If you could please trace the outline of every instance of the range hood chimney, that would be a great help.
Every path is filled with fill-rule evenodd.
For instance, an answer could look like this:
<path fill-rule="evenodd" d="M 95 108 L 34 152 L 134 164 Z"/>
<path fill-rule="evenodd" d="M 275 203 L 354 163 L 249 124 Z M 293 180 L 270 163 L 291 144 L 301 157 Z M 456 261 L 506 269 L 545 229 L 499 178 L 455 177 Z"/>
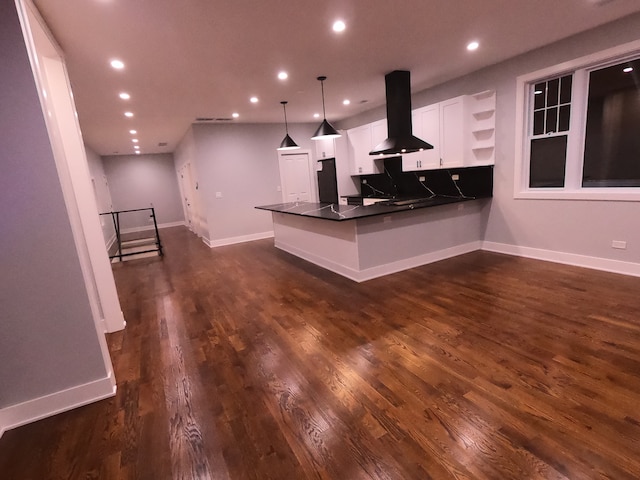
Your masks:
<path fill-rule="evenodd" d="M 374 148 L 369 155 L 386 155 L 410 153 L 434 148 L 432 145 L 412 135 L 410 79 L 410 72 L 397 70 L 385 75 L 388 138 Z"/>

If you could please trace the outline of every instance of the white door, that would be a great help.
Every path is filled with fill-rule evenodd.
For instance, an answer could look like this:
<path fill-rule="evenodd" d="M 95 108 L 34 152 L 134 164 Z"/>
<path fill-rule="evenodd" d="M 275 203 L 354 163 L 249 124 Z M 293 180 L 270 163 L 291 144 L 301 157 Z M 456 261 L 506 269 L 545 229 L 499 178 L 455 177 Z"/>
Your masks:
<path fill-rule="evenodd" d="M 282 187 L 283 202 L 311 201 L 311 190 L 312 186 L 311 179 L 311 170 L 309 166 L 309 155 L 306 153 L 299 153 L 295 154 L 281 154 L 279 160 L 280 172 Z"/>

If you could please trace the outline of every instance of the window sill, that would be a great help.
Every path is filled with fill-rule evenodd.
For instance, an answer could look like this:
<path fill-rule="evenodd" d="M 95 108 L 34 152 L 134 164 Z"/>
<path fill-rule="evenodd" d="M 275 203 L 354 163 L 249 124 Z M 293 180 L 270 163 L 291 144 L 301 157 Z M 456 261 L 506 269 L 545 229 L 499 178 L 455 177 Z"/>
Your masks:
<path fill-rule="evenodd" d="M 603 189 L 585 188 L 576 190 L 558 189 L 544 189 L 527 189 L 514 192 L 514 199 L 521 199 L 552 200 L 576 200 L 599 201 L 611 201 L 640 202 L 640 188 L 611 188 Z"/>

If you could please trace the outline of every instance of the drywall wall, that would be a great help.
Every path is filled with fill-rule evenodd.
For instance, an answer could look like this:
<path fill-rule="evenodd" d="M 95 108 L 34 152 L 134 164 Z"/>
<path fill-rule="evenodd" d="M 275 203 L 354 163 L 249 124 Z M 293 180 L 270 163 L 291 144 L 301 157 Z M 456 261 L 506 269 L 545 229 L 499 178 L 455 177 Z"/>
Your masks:
<path fill-rule="evenodd" d="M 2 247 L 0 254 L 0 323 L 2 327 L 0 338 L 0 421 L 4 408 L 60 392 L 105 378 L 107 374 L 76 249 L 57 171 L 14 3 L 3 1 L 0 5 L 0 63 L 4 66 L 0 72 L 0 102 L 3 114 L 0 120 L 0 157 L 4 168 L 0 180 L 0 243 Z"/>
<path fill-rule="evenodd" d="M 105 174 L 101 157 L 95 153 L 92 149 L 85 145 L 85 149 L 89 171 L 99 213 L 104 213 L 112 211 L 112 201 L 107 178 Z M 115 239 L 115 230 L 112 219 L 110 215 L 100 215 L 100 222 L 105 243 L 108 247 Z"/>
<path fill-rule="evenodd" d="M 577 256 L 585 257 L 583 264 L 597 263 L 595 259 L 630 263 L 633 271 L 640 261 L 640 202 L 634 202 L 514 199 L 515 114 L 516 110 L 516 78 L 521 75 L 631 41 L 637 40 L 640 29 L 640 14 L 628 17 L 515 58 L 413 95 L 412 99 L 413 109 L 464 94 L 470 94 L 494 88 L 497 93 L 496 128 L 496 160 L 494 174 L 494 193 L 484 240 L 488 246 L 506 251 L 518 251 L 544 258 L 563 258 L 554 253 L 568 254 L 564 258 L 577 260 Z M 368 112 L 340 123 L 339 128 L 349 128 L 385 117 L 384 107 L 379 107 Z M 611 248 L 611 240 L 627 240 L 627 250 L 615 250 Z"/>
<path fill-rule="evenodd" d="M 276 149 L 284 135 L 283 126 L 279 124 L 244 124 L 238 125 L 194 124 L 192 128 L 195 142 L 197 180 L 200 202 L 207 218 L 208 236 L 205 240 L 210 246 L 251 239 L 271 234 L 273 230 L 271 215 L 267 211 L 255 210 L 255 206 L 281 202 L 280 179 L 277 153 Z M 307 123 L 289 126 L 289 133 L 300 146 L 313 152 L 312 136 L 315 126 Z"/>
<path fill-rule="evenodd" d="M 208 239 L 209 233 L 206 213 L 203 207 L 203 202 L 197 181 L 198 176 L 197 172 L 196 149 L 193 128 L 190 127 L 177 147 L 174 153 L 174 161 L 178 183 L 180 189 L 181 199 L 186 225 L 197 235 L 202 238 Z M 186 212 L 188 207 L 191 212 Z"/>
<path fill-rule="evenodd" d="M 109 185 L 114 210 L 118 211 L 154 207 L 157 221 L 159 225 L 172 225 L 184 222 L 184 216 L 172 154 L 104 156 L 102 161 Z M 153 224 L 148 217 L 148 212 L 140 214 L 121 214 L 122 230 L 152 228 Z"/>

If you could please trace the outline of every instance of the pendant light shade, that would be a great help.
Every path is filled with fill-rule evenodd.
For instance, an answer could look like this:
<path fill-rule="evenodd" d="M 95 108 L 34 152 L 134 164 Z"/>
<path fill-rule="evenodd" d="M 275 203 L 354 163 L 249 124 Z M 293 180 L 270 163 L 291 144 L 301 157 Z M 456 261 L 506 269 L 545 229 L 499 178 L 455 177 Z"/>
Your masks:
<path fill-rule="evenodd" d="M 282 101 L 280 102 L 283 106 L 285 122 L 285 128 L 286 134 L 280 145 L 276 150 L 291 150 L 300 148 L 295 142 L 288 134 L 288 127 L 286 113 L 286 107 L 287 101 Z"/>
<path fill-rule="evenodd" d="M 324 93 L 323 83 L 327 76 L 321 76 L 316 78 L 321 82 L 322 95 L 323 115 L 323 121 L 313 135 L 311 140 L 318 140 L 341 137 L 337 130 L 326 120 Z"/>

